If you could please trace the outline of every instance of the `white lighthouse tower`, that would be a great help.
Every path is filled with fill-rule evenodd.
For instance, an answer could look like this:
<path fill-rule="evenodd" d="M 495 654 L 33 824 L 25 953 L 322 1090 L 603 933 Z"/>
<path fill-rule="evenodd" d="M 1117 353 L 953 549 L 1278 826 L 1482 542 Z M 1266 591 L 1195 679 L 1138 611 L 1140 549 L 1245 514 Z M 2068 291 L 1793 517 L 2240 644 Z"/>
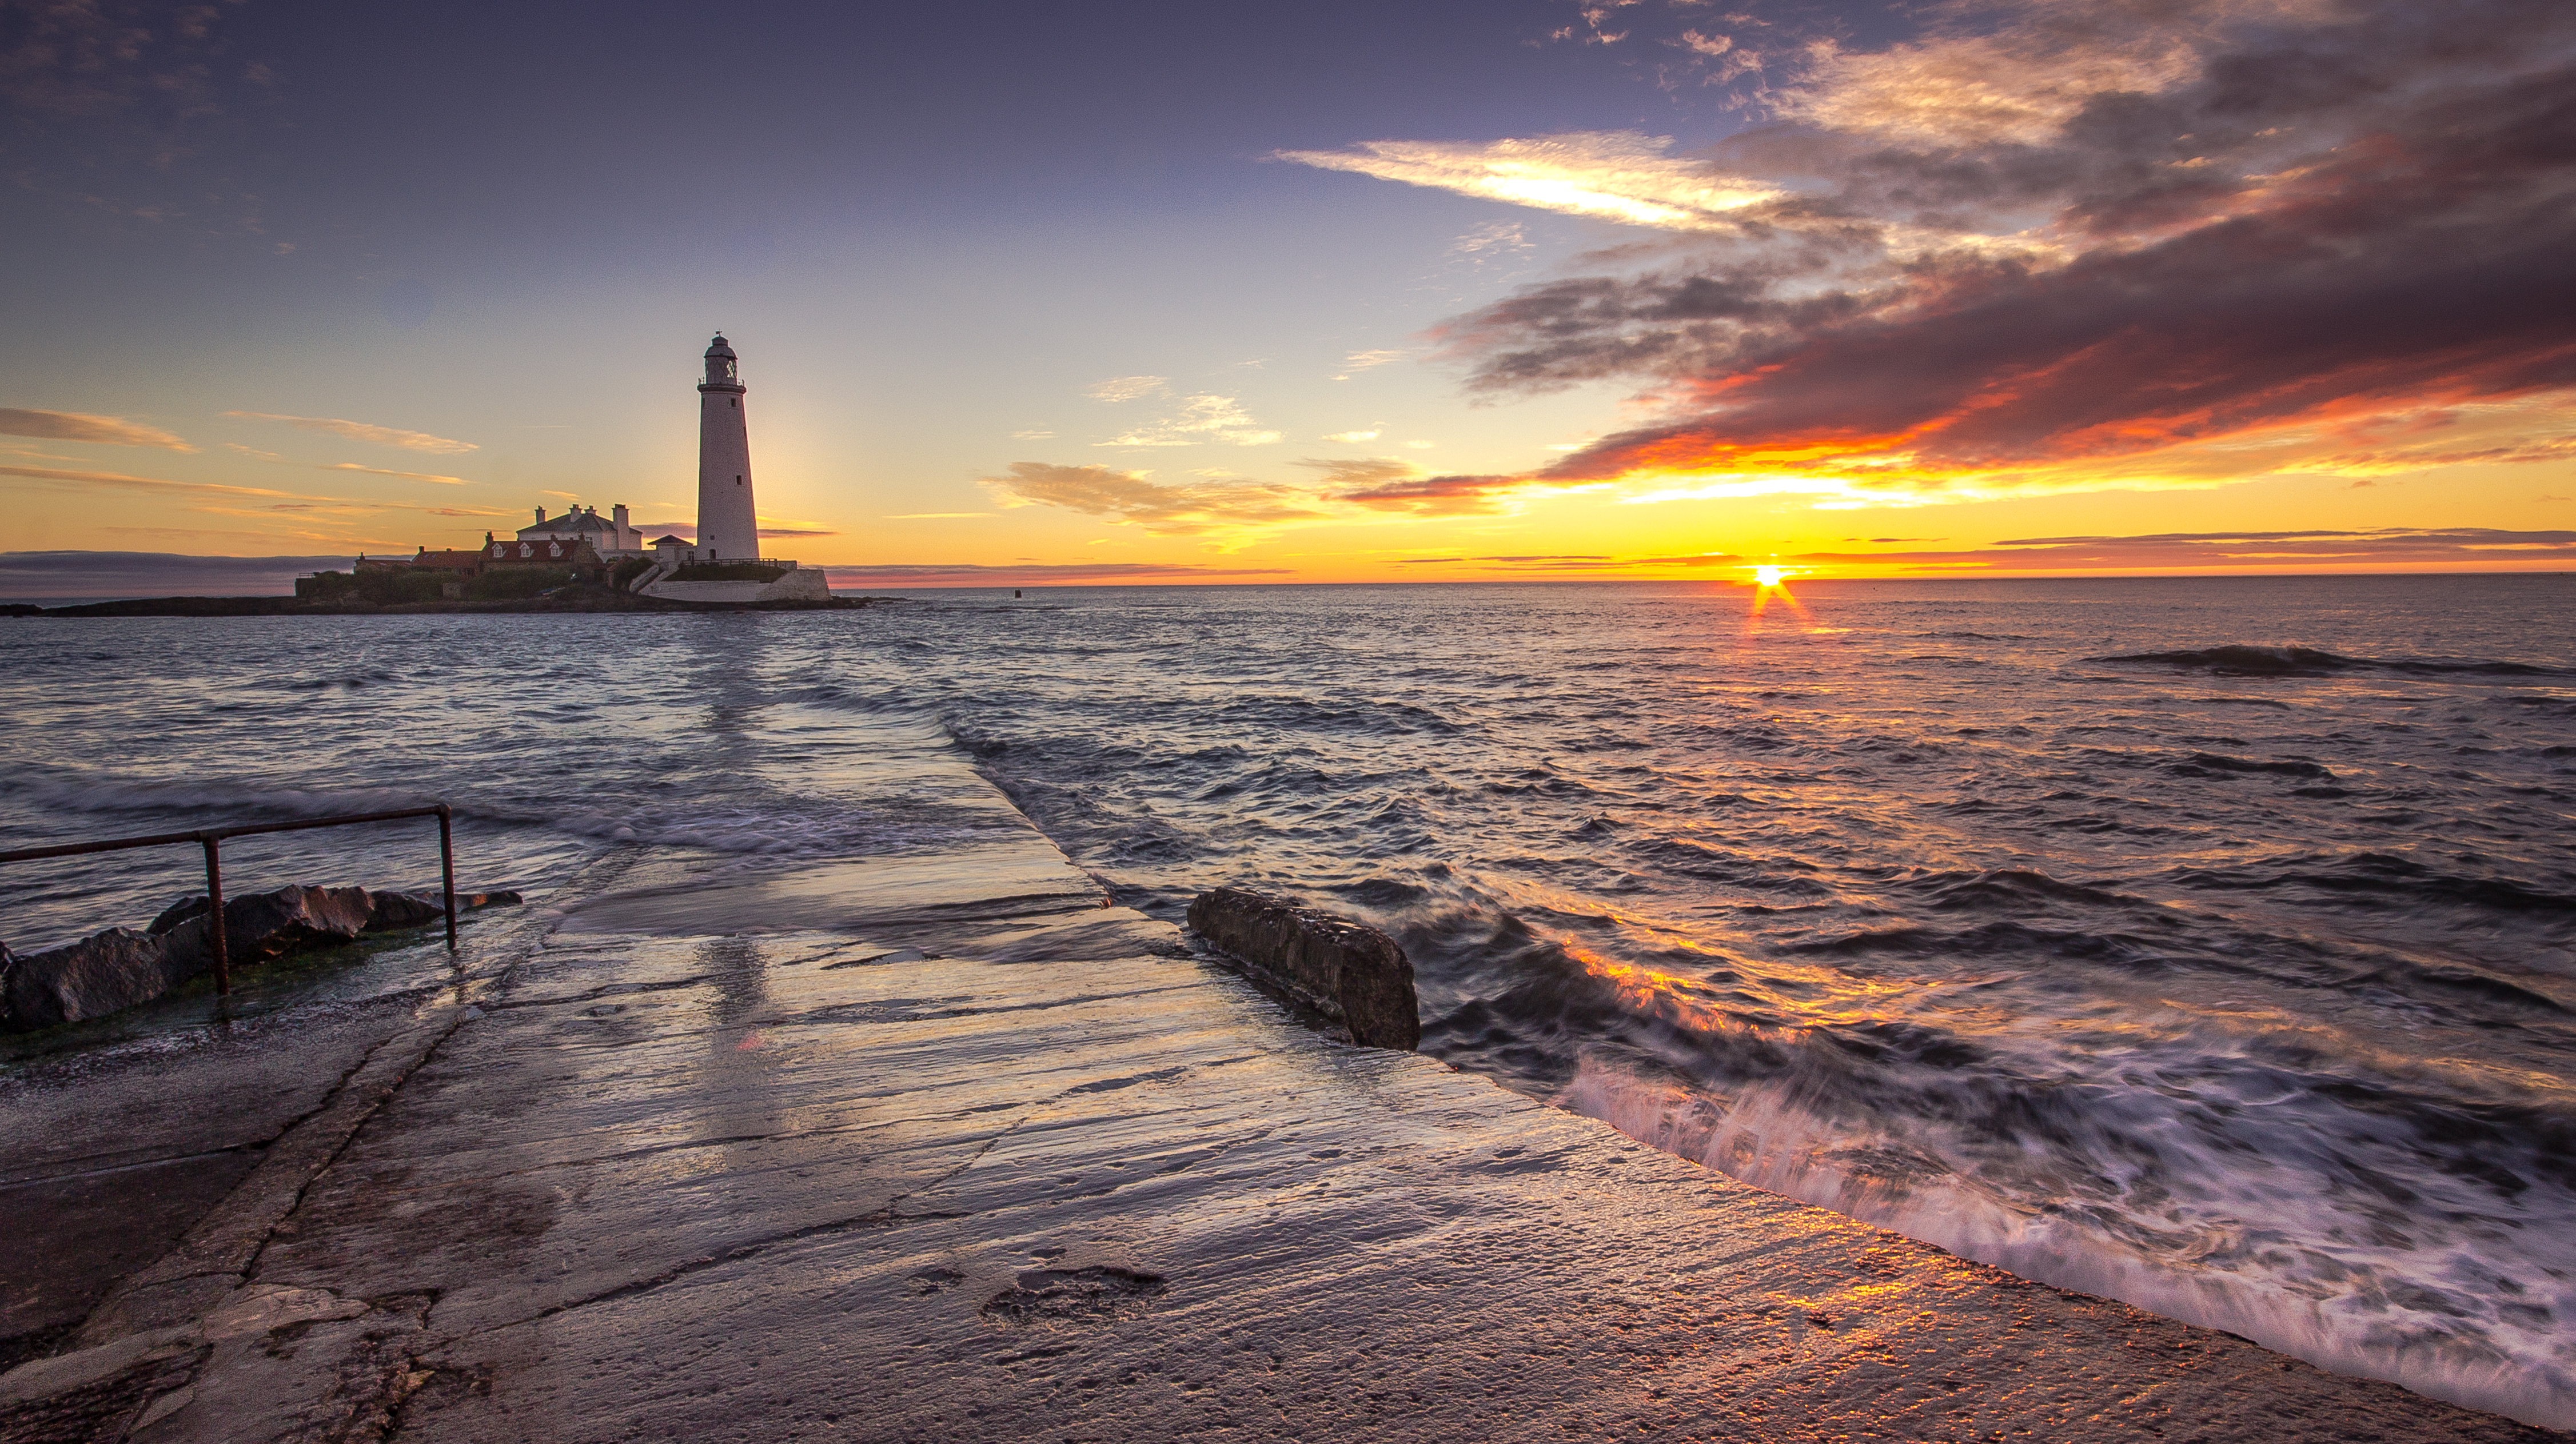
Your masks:
<path fill-rule="evenodd" d="M 756 560 L 760 557 L 744 407 L 745 388 L 738 378 L 738 356 L 721 333 L 704 353 L 705 379 L 697 388 L 701 397 L 701 433 L 697 554 L 708 561 Z"/>

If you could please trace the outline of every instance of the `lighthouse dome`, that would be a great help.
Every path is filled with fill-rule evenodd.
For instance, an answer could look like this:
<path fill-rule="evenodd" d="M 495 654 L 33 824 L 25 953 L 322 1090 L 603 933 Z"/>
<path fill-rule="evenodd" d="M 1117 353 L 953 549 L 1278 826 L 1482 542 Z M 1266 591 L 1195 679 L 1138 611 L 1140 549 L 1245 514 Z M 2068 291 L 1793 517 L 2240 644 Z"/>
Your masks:
<path fill-rule="evenodd" d="M 738 359 L 726 338 L 720 333 L 714 337 L 709 349 L 703 354 L 709 359 Z"/>

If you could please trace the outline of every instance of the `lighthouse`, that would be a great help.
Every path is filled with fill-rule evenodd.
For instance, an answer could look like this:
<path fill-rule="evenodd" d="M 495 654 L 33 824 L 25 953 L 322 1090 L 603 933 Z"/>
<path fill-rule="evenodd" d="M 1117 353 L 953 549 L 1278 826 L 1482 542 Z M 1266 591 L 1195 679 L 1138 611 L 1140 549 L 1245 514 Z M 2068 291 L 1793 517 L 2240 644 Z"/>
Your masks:
<path fill-rule="evenodd" d="M 738 356 L 722 334 L 717 334 L 704 354 L 705 378 L 699 386 L 701 423 L 697 555 L 708 561 L 757 560 L 760 554 L 750 469 L 743 386 L 738 377 Z"/>

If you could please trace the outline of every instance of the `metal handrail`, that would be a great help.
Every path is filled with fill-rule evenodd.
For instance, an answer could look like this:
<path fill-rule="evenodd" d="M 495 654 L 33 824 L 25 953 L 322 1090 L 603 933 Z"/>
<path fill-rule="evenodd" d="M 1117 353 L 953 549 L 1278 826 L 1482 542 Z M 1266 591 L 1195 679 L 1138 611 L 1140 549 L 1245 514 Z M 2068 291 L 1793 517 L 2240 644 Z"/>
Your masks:
<path fill-rule="evenodd" d="M 204 850 L 208 884 L 209 929 L 213 944 L 213 967 L 218 995 L 229 995 L 230 986 L 219 853 L 219 841 L 236 836 L 309 830 L 335 826 L 430 816 L 438 818 L 447 949 L 453 954 L 457 951 L 455 890 L 452 848 L 452 807 L 443 802 L 421 807 L 277 823 L 251 824 L 0 852 L 0 864 L 184 843 L 198 843 Z"/>

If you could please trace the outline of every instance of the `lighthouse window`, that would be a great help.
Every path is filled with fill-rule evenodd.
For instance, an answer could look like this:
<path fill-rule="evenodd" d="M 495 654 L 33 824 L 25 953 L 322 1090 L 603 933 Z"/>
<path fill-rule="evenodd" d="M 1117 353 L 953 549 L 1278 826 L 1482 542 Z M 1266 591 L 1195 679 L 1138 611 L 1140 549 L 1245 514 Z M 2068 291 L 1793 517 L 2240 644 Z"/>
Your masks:
<path fill-rule="evenodd" d="M 739 402 L 739 398 L 729 398 L 729 405 L 738 410 Z"/>

